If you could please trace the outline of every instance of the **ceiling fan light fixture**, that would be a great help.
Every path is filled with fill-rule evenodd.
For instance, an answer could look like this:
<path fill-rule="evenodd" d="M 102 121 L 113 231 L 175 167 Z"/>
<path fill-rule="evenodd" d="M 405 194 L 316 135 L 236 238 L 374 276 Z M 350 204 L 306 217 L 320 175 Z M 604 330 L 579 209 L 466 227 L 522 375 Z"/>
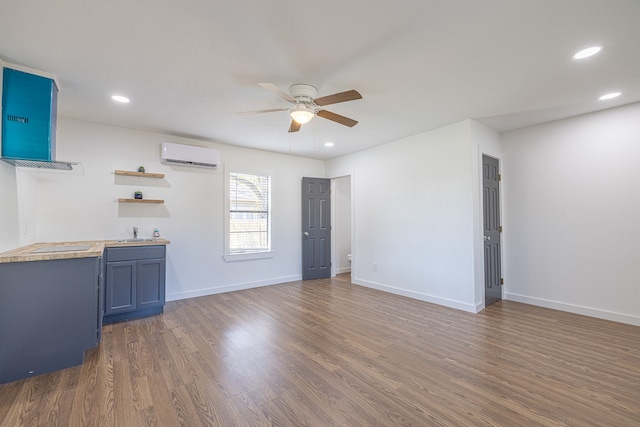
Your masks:
<path fill-rule="evenodd" d="M 314 111 L 311 109 L 303 105 L 297 105 L 290 113 L 291 118 L 295 121 L 300 124 L 305 124 L 309 122 L 314 116 Z"/>

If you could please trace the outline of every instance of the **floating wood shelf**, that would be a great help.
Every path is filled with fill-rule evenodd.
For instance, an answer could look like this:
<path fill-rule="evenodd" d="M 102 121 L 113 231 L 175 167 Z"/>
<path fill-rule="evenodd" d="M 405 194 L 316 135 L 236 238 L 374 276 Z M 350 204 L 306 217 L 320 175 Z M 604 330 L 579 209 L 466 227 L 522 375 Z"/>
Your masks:
<path fill-rule="evenodd" d="M 120 203 L 143 203 L 160 204 L 164 203 L 164 200 L 154 199 L 145 199 L 125 198 L 119 198 L 118 201 Z"/>
<path fill-rule="evenodd" d="M 115 175 L 131 176 L 140 177 L 154 178 L 161 179 L 165 177 L 165 174 L 157 173 L 138 172 L 134 171 L 115 170 Z"/>

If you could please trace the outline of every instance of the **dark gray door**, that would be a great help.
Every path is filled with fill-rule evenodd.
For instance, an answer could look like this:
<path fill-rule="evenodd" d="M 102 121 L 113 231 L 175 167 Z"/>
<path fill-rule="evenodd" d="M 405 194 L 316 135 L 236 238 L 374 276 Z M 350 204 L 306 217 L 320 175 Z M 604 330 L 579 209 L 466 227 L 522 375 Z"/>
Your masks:
<path fill-rule="evenodd" d="M 331 273 L 330 216 L 330 179 L 302 177 L 302 276 L 304 280 L 323 278 L 329 278 Z"/>
<path fill-rule="evenodd" d="M 483 189 L 484 257 L 485 306 L 488 306 L 496 302 L 501 300 L 502 295 L 501 282 L 501 254 L 500 235 L 501 231 L 500 218 L 500 204 L 499 185 L 500 177 L 498 160 L 487 156 L 483 156 Z"/>

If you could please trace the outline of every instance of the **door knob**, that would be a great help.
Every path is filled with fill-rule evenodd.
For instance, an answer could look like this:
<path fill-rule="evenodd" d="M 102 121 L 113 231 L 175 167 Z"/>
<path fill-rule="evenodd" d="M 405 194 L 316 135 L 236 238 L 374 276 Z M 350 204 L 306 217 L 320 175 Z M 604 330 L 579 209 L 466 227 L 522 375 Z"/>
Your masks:
<path fill-rule="evenodd" d="M 303 234 L 305 236 L 309 236 L 309 233 L 305 231 Z"/>
<path fill-rule="evenodd" d="M 484 241 L 489 241 L 491 240 L 490 236 L 484 236 Z"/>

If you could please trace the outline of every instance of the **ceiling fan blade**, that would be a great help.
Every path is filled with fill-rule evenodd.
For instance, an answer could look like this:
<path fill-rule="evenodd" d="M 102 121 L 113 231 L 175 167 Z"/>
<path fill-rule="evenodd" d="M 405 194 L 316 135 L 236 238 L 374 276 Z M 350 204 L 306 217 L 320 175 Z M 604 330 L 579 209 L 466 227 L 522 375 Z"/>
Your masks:
<path fill-rule="evenodd" d="M 265 89 L 266 89 L 286 100 L 286 101 L 295 103 L 296 101 L 294 98 L 287 93 L 283 91 L 279 88 L 273 84 L 269 83 L 259 83 L 258 85 Z"/>
<path fill-rule="evenodd" d="M 361 94 L 355 90 L 351 90 L 343 92 L 314 99 L 314 103 L 319 106 L 323 106 L 333 104 L 349 101 L 360 99 L 362 99 Z"/>
<path fill-rule="evenodd" d="M 359 122 L 357 121 L 326 110 L 321 110 L 316 113 L 318 117 L 319 116 L 346 126 L 351 127 L 355 126 Z"/>
<path fill-rule="evenodd" d="M 236 114 L 241 115 L 247 115 L 264 113 L 273 112 L 284 111 L 288 111 L 288 108 L 278 108 L 276 109 L 270 109 L 258 110 L 241 112 L 237 112 Z"/>
<path fill-rule="evenodd" d="M 290 127 L 288 132 L 290 133 L 299 131 L 302 125 L 294 120 L 292 120 L 291 123 Z"/>

